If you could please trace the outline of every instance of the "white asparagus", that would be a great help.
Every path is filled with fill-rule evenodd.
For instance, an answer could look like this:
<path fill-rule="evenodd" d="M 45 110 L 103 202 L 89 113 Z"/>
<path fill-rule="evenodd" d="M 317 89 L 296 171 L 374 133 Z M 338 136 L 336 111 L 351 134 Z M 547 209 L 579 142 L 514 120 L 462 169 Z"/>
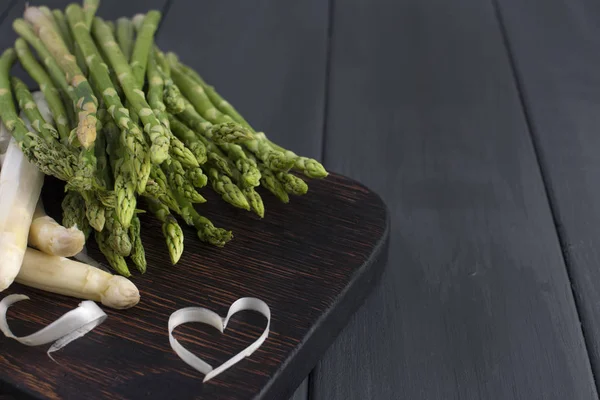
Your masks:
<path fill-rule="evenodd" d="M 1 160 L 2 169 L 0 173 L 0 291 L 4 290 L 10 286 L 19 272 L 27 245 L 29 230 L 44 181 L 44 175 L 32 164 L 25 157 L 15 140 L 11 137 Z M 45 119 L 52 120 L 51 113 L 42 92 L 34 92 L 34 99 Z M 0 151 L 5 147 L 6 138 L 11 136 L 4 124 L 0 124 Z M 31 131 L 30 123 L 21 113 L 21 117 Z"/>
<path fill-rule="evenodd" d="M 38 202 L 29 231 L 28 244 L 32 247 L 37 249 L 49 255 L 65 257 L 71 257 L 76 255 L 83 249 L 85 242 L 85 234 L 75 226 L 70 228 L 66 228 L 58 223 L 51 217 L 46 214 L 41 198 Z"/>
<path fill-rule="evenodd" d="M 15 280 L 18 283 L 31 287 L 50 292 L 82 299 L 97 301 L 108 307 L 119 309 L 131 308 L 139 303 L 140 295 L 138 288 L 128 279 L 118 275 L 114 275 L 89 265 L 62 257 L 51 256 L 31 248 L 27 248 L 21 268 Z"/>
<path fill-rule="evenodd" d="M 18 273 L 21 266 L 27 245 L 29 229 L 44 180 L 44 176 L 35 165 L 31 164 L 23 154 L 15 140 L 11 138 L 3 162 L 3 167 L 0 173 L 0 291 L 4 290 L 11 285 Z M 3 123 L 0 130 L 7 130 Z"/>

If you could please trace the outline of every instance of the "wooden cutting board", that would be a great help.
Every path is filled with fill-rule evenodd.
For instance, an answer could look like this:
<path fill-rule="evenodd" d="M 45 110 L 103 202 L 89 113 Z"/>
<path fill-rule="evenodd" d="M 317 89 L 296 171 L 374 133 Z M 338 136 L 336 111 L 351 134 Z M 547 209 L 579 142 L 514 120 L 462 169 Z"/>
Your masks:
<path fill-rule="evenodd" d="M 286 399 L 311 370 L 374 286 L 386 263 L 389 226 L 386 206 L 378 196 L 355 181 L 333 174 L 321 181 L 311 180 L 307 196 L 292 198 L 290 204 L 281 204 L 268 193 L 262 192 L 267 212 L 263 220 L 248 212 L 231 207 L 206 190 L 208 203 L 197 208 L 216 225 L 233 230 L 234 239 L 222 249 L 200 243 L 193 229 L 185 228 L 185 251 L 179 263 L 171 267 L 159 224 L 151 215 L 142 217 L 142 234 L 149 270 L 143 275 L 133 272 L 132 280 L 141 291 L 141 303 L 131 310 L 119 311 L 104 308 L 108 316 L 105 322 L 87 335 L 54 354 L 55 362 L 46 355 L 47 346 L 27 347 L 0 335 L 0 395 L 9 394 L 17 398 L 62 399 L 70 398 L 119 399 Z M 167 328 L 168 316 L 179 308 L 191 306 L 206 307 L 224 316 L 233 300 L 246 296 L 259 297 L 270 306 L 272 314 L 270 335 L 261 348 L 252 355 L 207 383 L 202 383 L 203 376 L 181 361 L 169 347 Z M 187 348 L 214 366 L 219 365 L 254 341 L 264 329 L 266 321 L 260 314 L 246 311 L 235 315 L 224 334 L 203 324 L 187 324 L 176 329 L 175 336 Z M 25 335 L 41 328 L 77 306 L 79 300 L 14 285 L 2 294 L 24 293 L 32 299 L 15 305 L 8 311 L 9 323 L 16 335 Z M 43 198 L 50 215 L 59 216 L 62 187 L 49 180 L 44 189 Z M 89 253 L 101 260 L 100 254 L 92 242 Z"/>

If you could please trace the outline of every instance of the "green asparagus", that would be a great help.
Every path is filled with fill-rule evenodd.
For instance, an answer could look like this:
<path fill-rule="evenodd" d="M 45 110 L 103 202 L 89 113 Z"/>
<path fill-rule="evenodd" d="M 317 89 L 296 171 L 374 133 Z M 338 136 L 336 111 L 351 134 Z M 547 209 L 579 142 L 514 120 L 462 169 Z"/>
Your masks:
<path fill-rule="evenodd" d="M 145 255 L 145 250 L 142 243 L 140 233 L 141 235 L 141 227 L 139 218 L 136 214 L 132 220 L 129 230 L 130 240 L 132 244 L 132 248 L 130 258 L 140 273 L 145 273 L 147 269 L 147 263 Z"/>
<path fill-rule="evenodd" d="M 107 67 L 103 62 L 97 49 L 83 22 L 84 15 L 82 10 L 77 4 L 72 4 L 66 9 L 67 17 L 72 30 L 76 33 L 75 37 L 85 57 L 96 85 L 101 92 L 102 96 L 115 123 L 122 129 L 126 130 L 127 134 L 123 136 L 123 143 L 128 151 L 123 152 L 132 159 L 125 168 L 130 168 L 130 163 L 135 176 L 129 177 L 129 181 L 135 184 L 139 193 L 143 192 L 148 178 L 150 167 L 150 158 L 142 133 L 136 124 L 129 118 L 129 110 L 124 107 L 114 87 L 107 71 Z M 122 212 L 119 217 L 124 217 L 123 223 L 128 227 L 128 222 L 131 218 L 135 204 Z"/>
<path fill-rule="evenodd" d="M 100 250 L 106 258 L 112 268 L 118 273 L 123 276 L 128 277 L 132 276 L 130 272 L 124 257 L 117 254 L 108 243 L 108 238 L 109 234 L 106 230 L 101 232 L 95 232 L 95 238 L 97 243 Z"/>
<path fill-rule="evenodd" d="M 91 232 L 91 228 L 85 214 L 85 204 L 84 200 L 78 192 L 74 191 L 68 191 L 65 196 L 61 204 L 62 208 L 63 216 L 62 220 L 63 224 L 66 228 L 76 227 L 84 233 L 86 240 Z"/>
<path fill-rule="evenodd" d="M 287 193 L 295 195 L 303 195 L 307 193 L 308 189 L 308 185 L 300 178 L 292 174 L 283 172 L 278 172 L 275 176 L 282 184 Z"/>
<path fill-rule="evenodd" d="M 261 218 L 263 218 L 265 211 L 264 204 L 260 195 L 253 187 L 248 187 L 250 188 L 242 189 L 242 191 L 246 198 L 250 206 L 251 210 L 255 213 Z"/>
<path fill-rule="evenodd" d="M 203 142 L 198 138 L 196 134 L 181 121 L 171 114 L 167 114 L 167 116 L 172 133 L 180 139 L 188 149 L 192 152 L 196 159 L 198 164 L 201 165 L 207 161 L 207 149 Z"/>
<path fill-rule="evenodd" d="M 154 163 L 159 164 L 168 159 L 169 155 L 168 151 L 170 142 L 167 132 L 157 119 L 146 101 L 144 93 L 140 89 L 136 89 L 136 82 L 131 69 L 125 57 L 118 46 L 111 31 L 106 24 L 99 18 L 95 18 L 93 26 L 94 37 L 103 49 L 117 75 L 128 101 L 144 124 L 144 129 L 152 141 L 151 158 Z"/>
<path fill-rule="evenodd" d="M 328 174 L 322 164 L 313 159 L 299 156 L 294 153 L 279 146 L 267 139 L 266 135 L 262 132 L 256 132 L 241 114 L 215 90 L 213 86 L 207 84 L 204 80 L 198 73 L 188 66 L 180 62 L 173 53 L 169 53 L 169 58 L 170 62 L 180 67 L 182 72 L 186 74 L 190 79 L 202 86 L 208 98 L 222 113 L 227 115 L 240 124 L 246 127 L 259 136 L 259 139 L 264 140 L 275 150 L 286 154 L 288 158 L 294 159 L 294 169 L 303 172 L 308 178 L 325 178 Z"/>
<path fill-rule="evenodd" d="M 69 135 L 70 127 L 69 129 L 67 114 L 63 102 L 57 89 L 49 76 L 41 65 L 37 62 L 24 39 L 18 38 L 15 42 L 15 48 L 20 62 L 32 78 L 38 83 L 52 114 L 62 142 L 65 144 Z"/>
<path fill-rule="evenodd" d="M 135 29 L 132 22 L 130 18 L 124 17 L 119 17 L 116 22 L 116 35 L 117 41 L 123 53 L 127 60 L 131 59 L 135 37 Z"/>
<path fill-rule="evenodd" d="M 22 120 L 18 117 L 11 89 L 9 72 L 16 59 L 16 52 L 10 47 L 0 57 L 0 118 L 16 140 L 24 154 L 44 173 L 65 181 L 72 181 L 74 176 L 74 170 L 77 165 L 77 159 L 70 151 L 55 141 L 47 141 L 42 139 L 36 134 L 29 131 Z M 78 182 L 83 189 L 91 187 L 91 183 L 87 181 Z"/>
<path fill-rule="evenodd" d="M 96 114 L 98 102 L 87 79 L 75 61 L 75 57 L 71 54 L 60 36 L 46 16 L 36 7 L 28 7 L 24 13 L 25 19 L 29 21 L 34 27 L 38 36 L 42 41 L 64 73 L 67 81 L 73 87 L 77 100 L 76 105 L 78 110 L 79 122 L 77 129 L 77 137 L 81 145 L 85 148 L 92 147 L 96 137 Z"/>
<path fill-rule="evenodd" d="M 284 203 L 289 203 L 289 198 L 288 193 L 285 188 L 283 184 L 279 181 L 273 172 L 268 167 L 263 164 L 259 164 L 259 169 L 261 173 L 261 185 L 263 186 L 273 194 L 281 201 Z"/>
<path fill-rule="evenodd" d="M 182 229 L 175 218 L 171 215 L 167 206 L 152 198 L 145 198 L 149 209 L 162 223 L 162 232 L 166 242 L 172 264 L 174 265 L 179 261 L 184 249 L 184 237 Z"/>
<path fill-rule="evenodd" d="M 53 17 L 55 22 L 58 27 L 58 30 L 70 53 L 74 53 L 74 43 L 63 11 L 59 9 L 54 9 L 56 10 L 52 10 Z"/>
<path fill-rule="evenodd" d="M 192 203 L 202 203 L 206 202 L 205 198 L 198 193 L 191 182 L 188 181 L 183 167 L 180 162 L 172 158 L 166 161 L 162 166 L 168 181 L 173 192 L 179 194 Z"/>
<path fill-rule="evenodd" d="M 223 200 L 236 207 L 241 208 L 246 210 L 250 210 L 250 206 L 245 196 L 242 192 L 231 180 L 228 176 L 219 173 L 214 167 L 209 170 L 209 179 L 214 190 L 221 195 Z"/>
<path fill-rule="evenodd" d="M 138 30 L 138 34 L 132 52 L 130 64 L 135 81 L 137 90 L 143 88 L 144 79 L 146 75 L 146 69 L 148 65 L 148 58 L 150 53 L 154 46 L 154 35 L 157 29 L 162 16 L 160 12 L 153 10 L 147 13 L 143 18 L 141 25 Z"/>

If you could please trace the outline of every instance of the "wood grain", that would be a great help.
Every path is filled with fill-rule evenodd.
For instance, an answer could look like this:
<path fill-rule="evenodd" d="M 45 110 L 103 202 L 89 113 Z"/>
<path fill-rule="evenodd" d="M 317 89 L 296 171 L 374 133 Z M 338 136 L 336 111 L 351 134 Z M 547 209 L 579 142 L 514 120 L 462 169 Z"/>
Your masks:
<path fill-rule="evenodd" d="M 0 381 L 12 392 L 47 399 L 74 398 L 83 390 L 89 398 L 133 399 L 138 398 L 216 399 L 285 398 L 290 396 L 364 299 L 385 265 L 388 231 L 386 207 L 378 196 L 358 183 L 333 174 L 324 181 L 310 181 L 310 193 L 284 206 L 268 195 L 264 196 L 268 215 L 262 221 L 246 212 L 240 212 L 207 193 L 208 203 L 199 209 L 218 226 L 232 229 L 236 238 L 221 250 L 201 243 L 192 229 L 185 229 L 185 251 L 177 267 L 170 266 L 159 223 L 151 217 L 142 218 L 142 234 L 149 266 L 146 275 L 132 277 L 141 292 L 142 302 L 133 309 L 125 311 L 106 310 L 109 317 L 104 324 L 55 355 L 58 365 L 47 358 L 44 348 L 28 348 L 4 337 L 0 338 Z M 204 306 L 224 315 L 232 301 L 245 296 L 254 296 L 266 300 L 272 311 L 271 333 L 264 345 L 250 357 L 208 383 L 202 385 L 202 376 L 184 364 L 170 349 L 166 329 L 169 315 L 178 308 L 189 306 Z M 244 312 L 233 318 L 224 335 L 198 324 L 189 324 L 175 330 L 178 340 L 212 364 L 219 364 L 244 348 L 263 331 L 264 318 L 251 312 Z M 15 284 L 3 294 L 24 293 L 33 299 L 9 309 L 9 322 L 18 336 L 37 330 L 77 305 L 77 300 L 33 290 Z M 43 200 L 52 215 L 59 209 L 61 186 L 45 183 Z M 93 244 L 90 249 L 93 256 L 100 257 Z"/>
<path fill-rule="evenodd" d="M 597 395 L 573 298 L 547 198 L 503 39 L 492 3 L 483 1 L 406 0 L 401 2 L 348 0 L 335 2 L 330 91 L 325 160 L 329 167 L 365 183 L 380 193 L 390 208 L 392 227 L 389 264 L 380 287 L 369 299 L 319 363 L 311 391 L 314 400 L 395 399 L 596 399 Z M 531 13 L 543 13 L 545 2 L 531 3 Z M 528 34 L 528 23 L 519 23 L 523 35 Z M 555 29 L 557 22 L 547 22 L 547 29 Z M 565 49 L 565 62 L 571 61 Z M 539 85 L 550 83 L 540 78 Z"/>
<path fill-rule="evenodd" d="M 500 0 L 498 5 L 519 82 L 524 104 L 538 151 L 561 240 L 563 252 L 568 265 L 583 329 L 595 377 L 600 376 L 600 307 L 598 287 L 600 280 L 600 191 L 597 186 L 600 181 L 600 114 L 597 107 L 600 102 L 600 27 L 597 22 L 600 18 L 600 5 L 597 1 L 579 0 L 572 1 L 548 0 L 541 8 L 538 2 L 528 0 L 520 1 Z"/>

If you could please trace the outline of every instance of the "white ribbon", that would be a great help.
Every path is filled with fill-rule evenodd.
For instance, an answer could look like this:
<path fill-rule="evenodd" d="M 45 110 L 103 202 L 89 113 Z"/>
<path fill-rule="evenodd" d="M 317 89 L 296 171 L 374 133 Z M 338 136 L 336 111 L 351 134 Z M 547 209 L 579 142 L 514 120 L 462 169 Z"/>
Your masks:
<path fill-rule="evenodd" d="M 83 336 L 100 324 L 108 317 L 94 301 L 82 301 L 77 308 L 68 312 L 52 323 L 39 331 L 24 337 L 16 337 L 9 328 L 6 316 L 8 308 L 13 304 L 19 301 L 29 299 L 27 295 L 14 294 L 3 298 L 0 302 L 0 329 L 6 337 L 14 339 L 27 346 L 37 346 L 54 342 L 47 352 L 48 356 L 52 359 L 51 353 L 61 349 L 71 342 Z"/>
<path fill-rule="evenodd" d="M 243 359 L 243 358 L 248 357 L 261 346 L 268 336 L 270 327 L 271 313 L 269 308 L 265 302 L 259 299 L 247 297 L 238 299 L 230 307 L 227 315 L 224 319 L 214 312 L 205 308 L 195 307 L 190 307 L 181 309 L 170 315 L 168 326 L 169 339 L 171 347 L 182 360 L 193 368 L 205 375 L 203 382 L 207 382 Z M 244 310 L 248 310 L 258 312 L 264 315 L 267 319 L 267 324 L 261 336 L 253 343 L 236 355 L 218 367 L 214 368 L 203 360 L 184 348 L 174 337 L 172 333 L 177 326 L 187 323 L 194 322 L 198 322 L 210 325 L 216 328 L 223 333 L 231 317 L 236 313 Z"/>

